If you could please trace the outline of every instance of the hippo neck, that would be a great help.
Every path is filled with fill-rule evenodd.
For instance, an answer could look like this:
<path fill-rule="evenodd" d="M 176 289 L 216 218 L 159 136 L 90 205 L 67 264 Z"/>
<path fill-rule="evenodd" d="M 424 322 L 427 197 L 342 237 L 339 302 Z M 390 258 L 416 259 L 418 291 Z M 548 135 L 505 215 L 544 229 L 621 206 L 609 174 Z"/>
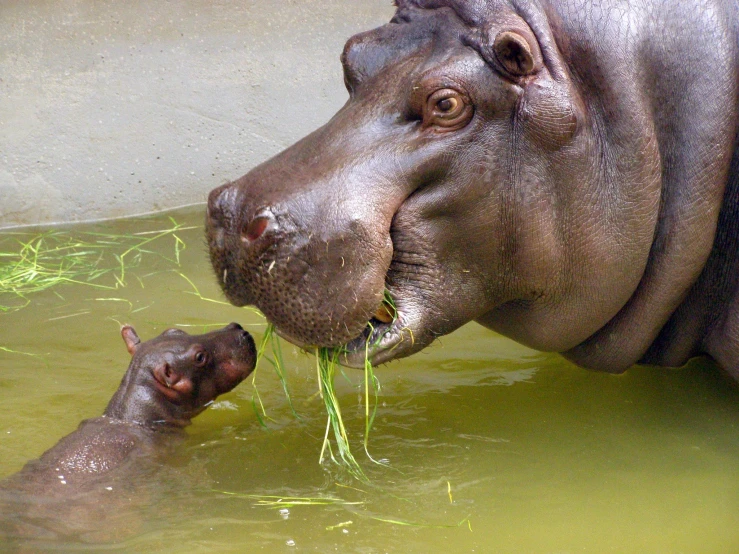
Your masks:
<path fill-rule="evenodd" d="M 127 422 L 158 429 L 167 428 L 183 428 L 191 423 L 192 414 L 184 411 L 181 407 L 175 404 L 161 394 L 148 379 L 131 379 L 127 374 L 121 385 L 110 401 L 104 412 L 104 416 Z"/>
<path fill-rule="evenodd" d="M 700 67 L 732 65 L 723 56 L 730 48 L 714 43 L 700 44 L 700 51 L 690 48 L 694 41 L 694 33 L 681 31 L 662 41 L 652 41 L 649 53 L 638 60 L 624 58 L 624 71 L 635 71 L 631 76 L 619 71 L 595 85 L 613 98 L 619 97 L 619 81 L 638 82 L 637 68 L 659 68 L 660 79 L 652 84 L 642 100 L 642 112 L 652 118 L 652 141 L 659 149 L 661 191 L 656 224 L 647 263 L 638 286 L 621 310 L 605 325 L 583 342 L 565 353 L 566 357 L 582 366 L 619 373 L 639 361 L 667 365 L 682 365 L 688 358 L 704 351 L 703 341 L 709 322 L 708 287 L 703 288 L 702 281 L 708 284 L 734 263 L 716 231 L 723 201 L 735 193 L 735 185 L 729 182 L 738 167 L 734 152 L 739 110 L 729 108 L 735 101 L 735 74 L 726 70 L 715 83 L 695 78 L 683 86 L 686 73 L 700 75 Z M 598 43 L 597 26 L 587 19 L 589 11 L 585 10 L 580 26 L 590 34 L 588 45 Z M 659 16 L 676 29 L 687 29 L 674 13 L 666 10 Z M 669 53 L 691 50 L 701 65 L 686 65 L 685 61 Z M 612 160 L 625 158 L 614 155 L 616 143 L 606 142 L 604 148 L 610 149 Z M 591 48 L 594 57 L 611 50 Z M 608 59 L 599 59 L 600 67 L 608 67 Z M 723 207 L 722 217 L 731 219 Z M 727 36 L 725 45 L 736 39 Z"/>
<path fill-rule="evenodd" d="M 720 361 L 727 369 L 730 365 L 721 359 L 721 343 L 728 342 L 724 334 L 724 326 L 739 289 L 739 236 L 736 232 L 736 223 L 739 219 L 739 145 L 737 145 L 731 163 L 730 174 L 719 215 L 718 228 L 711 252 L 699 278 L 685 299 L 669 320 L 640 362 L 659 365 L 672 366 L 682 365 L 692 356 L 707 353 Z"/>

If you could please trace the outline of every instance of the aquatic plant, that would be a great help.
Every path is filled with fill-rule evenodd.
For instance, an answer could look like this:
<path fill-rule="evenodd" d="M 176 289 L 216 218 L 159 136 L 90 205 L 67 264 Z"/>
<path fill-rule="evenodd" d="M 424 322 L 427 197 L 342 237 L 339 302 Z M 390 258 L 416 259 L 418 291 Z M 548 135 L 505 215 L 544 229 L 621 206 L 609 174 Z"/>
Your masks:
<path fill-rule="evenodd" d="M 282 513 L 291 508 L 300 507 L 325 507 L 342 508 L 360 518 L 373 520 L 394 525 L 408 527 L 447 529 L 457 528 L 466 524 L 471 532 L 472 528 L 469 514 L 456 523 L 427 523 L 389 517 L 373 513 L 368 508 L 368 502 L 364 500 L 348 500 L 336 494 L 321 494 L 310 496 L 270 495 L 241 493 L 215 489 L 211 489 L 216 493 L 222 494 L 233 498 L 252 501 L 255 507 L 278 510 Z M 347 520 L 325 528 L 331 530 L 346 527 L 353 524 L 353 520 Z M 367 491 L 334 483 L 338 487 L 343 487 L 352 489 L 366 495 Z M 376 489 L 374 491 L 387 495 L 387 491 Z M 388 495 L 409 502 L 390 493 Z"/>
<path fill-rule="evenodd" d="M 185 244 L 176 233 L 193 227 L 184 227 L 170 217 L 172 226 L 166 229 L 129 234 L 118 234 L 59 230 L 35 232 L 16 232 L 2 233 L 12 248 L 0 252 L 0 312 L 16 311 L 28 305 L 31 295 L 64 284 L 70 283 L 103 289 L 114 290 L 126 286 L 126 271 L 140 264 L 142 256 L 156 254 L 148 247 L 154 242 L 170 236 L 174 241 L 173 257 L 166 259 L 179 265 L 180 252 L 185 248 Z"/>

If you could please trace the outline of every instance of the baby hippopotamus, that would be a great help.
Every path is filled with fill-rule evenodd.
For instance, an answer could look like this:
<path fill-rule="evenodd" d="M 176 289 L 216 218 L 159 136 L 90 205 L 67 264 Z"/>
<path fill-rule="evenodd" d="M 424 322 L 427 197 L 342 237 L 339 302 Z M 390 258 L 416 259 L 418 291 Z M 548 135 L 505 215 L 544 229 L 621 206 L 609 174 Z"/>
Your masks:
<path fill-rule="evenodd" d="M 256 349 L 251 335 L 235 322 L 222 329 L 202 335 L 190 335 L 180 329 L 170 329 L 153 339 L 142 343 L 132 326 L 122 326 L 121 333 L 132 359 L 119 387 L 101 417 L 83 421 L 77 430 L 62 439 L 38 459 L 27 463 L 22 470 L 0 484 L 0 543 L 4 534 L 18 536 L 39 535 L 38 524 L 43 530 L 42 534 L 81 535 L 92 527 L 99 529 L 116 510 L 112 505 L 131 502 L 130 492 L 137 487 L 138 482 L 151 480 L 160 467 L 159 461 L 192 418 L 200 413 L 220 395 L 231 390 L 248 376 L 255 367 Z"/>

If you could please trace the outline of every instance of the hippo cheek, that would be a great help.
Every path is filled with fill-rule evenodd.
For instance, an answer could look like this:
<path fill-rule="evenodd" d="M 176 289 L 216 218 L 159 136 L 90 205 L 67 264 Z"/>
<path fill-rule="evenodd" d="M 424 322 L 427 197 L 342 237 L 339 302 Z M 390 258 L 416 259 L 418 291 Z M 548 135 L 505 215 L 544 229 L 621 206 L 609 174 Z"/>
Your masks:
<path fill-rule="evenodd" d="M 486 255 L 483 245 L 489 246 L 491 229 L 481 229 L 475 209 L 453 197 L 455 188 L 438 182 L 436 193 L 414 195 L 404 202 L 396 214 L 392 226 L 393 258 L 386 275 L 386 285 L 395 305 L 397 318 L 389 323 L 381 323 L 373 319 L 369 328 L 345 347 L 341 362 L 353 367 L 363 367 L 367 352 L 372 362 L 378 364 L 410 355 L 423 349 L 438 337 L 449 333 L 468 322 L 479 317 L 493 306 L 507 300 L 505 283 L 490 285 L 490 273 L 504 274 L 494 268 L 501 267 L 501 261 L 494 255 Z M 480 203 L 477 210 L 489 213 L 490 209 Z"/>

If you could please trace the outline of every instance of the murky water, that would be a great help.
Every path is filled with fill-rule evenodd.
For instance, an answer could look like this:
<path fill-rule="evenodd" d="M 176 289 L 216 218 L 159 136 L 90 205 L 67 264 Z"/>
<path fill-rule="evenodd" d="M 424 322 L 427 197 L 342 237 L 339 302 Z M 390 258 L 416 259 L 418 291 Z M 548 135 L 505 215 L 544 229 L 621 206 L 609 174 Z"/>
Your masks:
<path fill-rule="evenodd" d="M 292 414 L 279 380 L 269 366 L 259 367 L 255 380 L 268 417 L 262 426 L 254 411 L 251 378 L 195 420 L 179 453 L 146 484 L 145 499 L 115 510 L 98 544 L 81 543 L 82 537 L 39 539 L 24 544 L 32 552 L 314 552 L 401 553 L 460 552 L 560 553 L 579 552 L 723 553 L 739 551 L 739 389 L 728 384 L 708 361 L 698 360 L 681 370 L 634 368 L 622 377 L 591 373 L 572 366 L 558 356 L 533 352 L 471 323 L 417 356 L 375 369 L 383 390 L 369 445 L 372 456 L 390 460 L 389 469 L 372 464 L 363 453 L 364 412 L 361 371 L 349 370 L 335 382 L 355 452 L 372 484 L 356 482 L 334 466 L 317 464 L 327 417 L 317 391 L 314 359 L 283 343 L 291 397 L 300 420 Z M 202 208 L 169 214 L 192 229 L 176 232 L 188 247 L 174 260 L 175 240 L 170 236 L 152 242 L 140 265 L 126 270 L 126 286 L 113 290 L 68 284 L 28 296 L 28 306 L 0 314 L 0 477 L 9 476 L 75 428 L 82 419 L 100 415 L 129 363 L 118 323 L 133 323 L 144 340 L 175 324 L 196 333 L 236 320 L 261 338 L 264 322 L 250 311 L 211 301 L 222 299 L 209 266 L 201 231 Z M 166 216 L 65 229 L 74 232 L 134 233 L 172 227 Z M 333 498 L 325 504 L 269 506 L 270 497 Z M 14 236 L 0 235 L 0 252 L 13 249 Z"/>

